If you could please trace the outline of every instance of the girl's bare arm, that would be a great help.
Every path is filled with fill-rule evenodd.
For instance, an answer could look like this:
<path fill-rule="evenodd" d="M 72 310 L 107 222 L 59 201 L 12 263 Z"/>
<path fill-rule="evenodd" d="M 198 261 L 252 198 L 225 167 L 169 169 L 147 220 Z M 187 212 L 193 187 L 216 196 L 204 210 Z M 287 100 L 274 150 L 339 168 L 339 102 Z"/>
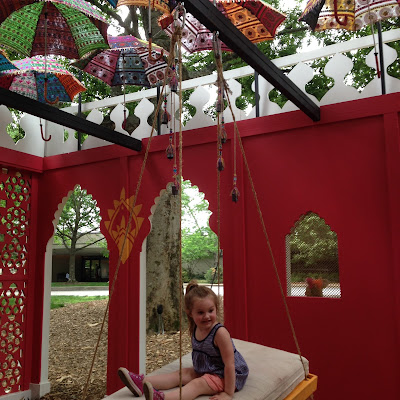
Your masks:
<path fill-rule="evenodd" d="M 222 327 L 217 332 L 215 338 L 215 343 L 219 349 L 225 366 L 224 371 L 224 381 L 225 383 L 224 392 L 217 394 L 209 399 L 232 399 L 235 389 L 236 377 L 235 376 L 234 351 L 230 335 L 226 328 Z"/>

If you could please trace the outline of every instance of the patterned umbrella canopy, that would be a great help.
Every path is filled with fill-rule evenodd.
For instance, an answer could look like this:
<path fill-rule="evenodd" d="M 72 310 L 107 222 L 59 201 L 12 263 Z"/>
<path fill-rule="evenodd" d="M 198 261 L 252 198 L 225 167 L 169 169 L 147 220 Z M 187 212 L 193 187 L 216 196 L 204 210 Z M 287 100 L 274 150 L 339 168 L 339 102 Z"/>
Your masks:
<path fill-rule="evenodd" d="M 0 49 L 0 72 L 7 70 L 13 69 L 17 69 L 8 58 L 8 57 L 4 51 Z"/>
<path fill-rule="evenodd" d="M 300 17 L 300 21 L 304 21 L 314 30 L 320 31 L 330 29 L 344 29 L 352 31 L 360 29 L 366 25 L 390 18 L 400 16 L 400 6 L 397 0 L 309 0 L 305 9 Z"/>
<path fill-rule="evenodd" d="M 47 98 L 53 102 L 58 97 L 60 102 L 71 102 L 75 96 L 87 89 L 74 76 L 53 59 L 46 59 L 36 57 L 13 61 L 17 69 L 9 69 L 0 73 L 0 87 L 5 88 L 9 90 L 42 102 L 46 102 L 44 84 L 46 75 L 45 70 L 47 71 L 47 85 L 48 89 Z"/>
<path fill-rule="evenodd" d="M 159 11 L 163 13 L 170 13 L 170 11 L 174 8 L 176 4 L 176 0 L 150 0 L 151 8 Z M 117 3 L 117 7 L 124 6 L 129 6 L 148 7 L 149 3 L 149 0 L 118 0 Z M 114 0 L 108 0 L 111 4 L 116 1 Z"/>
<path fill-rule="evenodd" d="M 89 3 L 83 0 L 2 0 L 0 4 L 0 44 L 26 56 L 43 55 L 49 54 L 62 55 L 71 59 L 77 59 L 95 50 L 107 48 L 107 23 L 101 14 Z"/>
<path fill-rule="evenodd" d="M 167 67 L 167 64 L 164 58 L 154 61 L 149 59 L 148 42 L 140 40 L 133 36 L 128 36 L 108 37 L 110 49 L 98 52 L 75 62 L 72 65 L 102 80 L 110 86 L 129 85 L 136 85 L 149 87 L 164 79 Z M 153 45 L 152 51 L 154 59 L 161 53 L 162 48 Z"/>
<path fill-rule="evenodd" d="M 216 0 L 216 6 L 251 42 L 256 43 L 268 40 L 272 40 L 279 25 L 285 20 L 286 16 L 262 0 L 248 0 L 242 1 L 220 0 Z M 185 26 L 182 32 L 182 44 L 188 52 L 192 52 L 206 50 L 211 50 L 213 47 L 212 42 L 213 34 L 192 15 L 187 12 L 185 22 Z M 173 23 L 164 29 L 171 37 L 173 33 Z M 230 50 L 223 43 L 221 45 L 222 50 Z"/>

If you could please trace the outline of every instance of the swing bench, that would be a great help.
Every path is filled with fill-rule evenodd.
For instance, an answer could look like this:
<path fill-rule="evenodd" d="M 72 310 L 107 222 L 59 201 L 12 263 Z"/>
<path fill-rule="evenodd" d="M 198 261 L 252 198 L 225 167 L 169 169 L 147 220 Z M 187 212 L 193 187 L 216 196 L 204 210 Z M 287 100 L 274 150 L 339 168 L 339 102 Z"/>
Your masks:
<path fill-rule="evenodd" d="M 308 360 L 303 357 L 303 361 L 307 372 L 306 380 L 303 366 L 298 355 L 284 351 L 257 344 L 236 339 L 233 340 L 237 349 L 243 356 L 249 367 L 249 376 L 243 389 L 234 395 L 234 400 L 305 400 L 309 398 L 317 388 L 317 376 L 308 373 Z M 125 387 L 107 397 L 107 400 L 132 400 L 133 396 L 129 389 Z M 149 374 L 155 375 L 173 372 L 179 369 L 179 359 Z M 192 366 L 191 357 L 191 352 L 182 357 L 182 366 L 183 368 Z M 198 400 L 207 400 L 210 396 L 199 396 Z"/>

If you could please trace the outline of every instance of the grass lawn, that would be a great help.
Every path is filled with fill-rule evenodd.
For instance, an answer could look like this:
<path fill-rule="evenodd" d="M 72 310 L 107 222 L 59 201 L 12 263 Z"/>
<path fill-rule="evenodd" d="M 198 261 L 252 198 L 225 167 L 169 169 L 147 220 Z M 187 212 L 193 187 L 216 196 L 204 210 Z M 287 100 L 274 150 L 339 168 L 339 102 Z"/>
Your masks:
<path fill-rule="evenodd" d="M 63 282 L 52 282 L 51 286 L 54 287 L 76 287 L 83 286 L 87 287 L 90 286 L 101 286 L 108 287 L 110 283 L 106 282 L 77 282 L 73 283 Z"/>
<path fill-rule="evenodd" d="M 63 307 L 68 304 L 72 304 L 90 301 L 107 299 L 109 297 L 107 296 L 59 296 L 55 295 L 57 296 L 51 296 L 51 309 L 53 309 Z"/>

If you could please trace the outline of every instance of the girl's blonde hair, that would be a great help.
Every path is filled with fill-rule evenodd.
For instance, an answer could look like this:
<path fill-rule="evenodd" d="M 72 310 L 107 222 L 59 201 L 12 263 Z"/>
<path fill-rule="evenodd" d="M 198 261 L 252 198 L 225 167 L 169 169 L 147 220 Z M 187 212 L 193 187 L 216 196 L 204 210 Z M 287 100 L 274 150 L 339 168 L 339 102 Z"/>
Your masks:
<path fill-rule="evenodd" d="M 185 300 L 185 311 L 187 315 L 189 323 L 189 332 L 191 337 L 194 333 L 195 323 L 193 319 L 190 315 L 192 311 L 194 302 L 197 297 L 201 299 L 205 298 L 209 296 L 213 299 L 216 309 L 217 317 L 219 314 L 219 299 L 215 292 L 206 286 L 199 286 L 196 280 L 193 280 L 188 283 L 184 300 Z"/>

